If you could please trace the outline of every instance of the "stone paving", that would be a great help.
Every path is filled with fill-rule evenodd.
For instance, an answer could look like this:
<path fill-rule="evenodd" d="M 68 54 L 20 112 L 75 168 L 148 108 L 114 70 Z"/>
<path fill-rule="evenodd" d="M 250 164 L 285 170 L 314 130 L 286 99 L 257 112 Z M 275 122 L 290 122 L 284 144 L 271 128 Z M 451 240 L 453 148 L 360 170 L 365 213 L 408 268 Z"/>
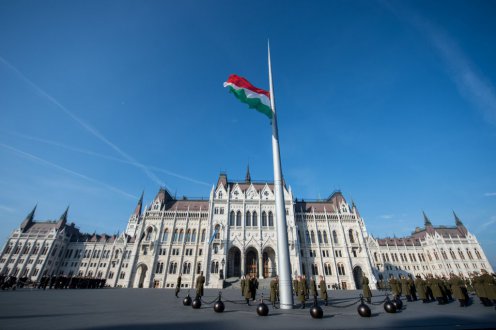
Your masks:
<path fill-rule="evenodd" d="M 460 329 L 496 329 L 496 311 L 494 307 L 484 307 L 475 298 L 469 307 L 460 308 L 456 301 L 443 306 L 435 303 L 423 304 L 419 301 L 415 302 L 404 302 L 404 310 L 395 314 L 386 313 L 381 303 L 384 299 L 384 292 L 374 292 L 373 302 L 377 305 L 370 305 L 373 317 L 363 318 L 357 314 L 357 304 L 343 308 L 335 307 L 349 305 L 357 300 L 360 291 L 329 291 L 331 306 L 322 306 L 324 313 L 323 319 L 312 319 L 309 312 L 312 303 L 307 303 L 307 309 L 281 310 L 270 307 L 269 316 L 263 317 L 257 315 L 256 310 L 257 301 L 250 306 L 245 305 L 238 289 L 230 288 L 222 291 L 226 309 L 223 313 L 215 313 L 211 304 L 202 304 L 201 309 L 193 309 L 189 306 L 183 306 L 182 301 L 174 296 L 174 290 L 166 289 L 97 289 L 75 290 L 52 290 L 22 289 L 14 291 L 0 291 L 0 329 L 125 329 L 237 329 L 385 329 L 411 328 Z M 203 301 L 208 302 L 213 301 L 219 291 L 206 289 Z M 184 297 L 188 291 L 182 290 L 179 296 Z"/>

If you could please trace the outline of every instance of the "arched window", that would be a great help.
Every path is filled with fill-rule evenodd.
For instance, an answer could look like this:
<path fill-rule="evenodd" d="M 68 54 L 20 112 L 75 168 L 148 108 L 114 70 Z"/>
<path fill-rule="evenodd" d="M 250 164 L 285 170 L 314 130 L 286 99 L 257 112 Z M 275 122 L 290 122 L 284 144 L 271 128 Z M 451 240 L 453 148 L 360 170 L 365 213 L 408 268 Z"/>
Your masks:
<path fill-rule="evenodd" d="M 119 250 L 115 250 L 114 254 L 114 258 L 118 258 L 119 257 L 119 253 L 120 251 Z M 88 252 L 87 250 L 86 252 Z"/>
<path fill-rule="evenodd" d="M 267 224 L 271 227 L 275 226 L 274 225 L 273 213 L 270 210 L 268 214 L 269 220 L 269 224 Z"/>
<path fill-rule="evenodd" d="M 241 212 L 239 211 L 237 211 L 236 216 L 236 226 L 241 226 Z"/>
<path fill-rule="evenodd" d="M 218 194 L 218 199 L 222 199 L 223 198 L 223 194 L 222 191 L 219 191 Z"/>
<path fill-rule="evenodd" d="M 338 274 L 341 275 L 345 275 L 345 271 L 344 266 L 342 263 L 339 263 L 338 266 Z"/>
<path fill-rule="evenodd" d="M 322 233 L 319 229 L 317 233 L 318 235 L 317 234 L 318 242 L 320 244 L 321 244 L 323 240 L 322 237 Z"/>
<path fill-rule="evenodd" d="M 326 231 L 323 231 L 323 236 L 325 245 L 326 244 L 328 244 L 328 237 Z"/>
<path fill-rule="evenodd" d="M 245 221 L 245 226 L 250 227 L 251 227 L 251 215 L 250 211 L 248 211 L 246 212 Z"/>
<path fill-rule="evenodd" d="M 201 262 L 198 262 L 197 265 L 196 274 L 200 274 L 201 272 Z"/>
<path fill-rule="evenodd" d="M 353 231 L 351 228 L 349 231 L 349 237 L 350 243 L 355 243 L 355 241 Z"/>
<path fill-rule="evenodd" d="M 465 259 L 464 255 L 460 248 L 458 248 L 458 252 L 459 256 L 462 260 L 466 260 Z"/>
<path fill-rule="evenodd" d="M 179 233 L 179 229 L 175 229 L 173 236 L 173 242 L 177 242 L 178 241 Z"/>
<path fill-rule="evenodd" d="M 256 227 L 258 226 L 257 219 L 257 213 L 258 212 L 254 211 L 252 217 L 252 226 Z"/>
<path fill-rule="evenodd" d="M 311 269 L 312 271 L 312 275 L 318 275 L 318 268 L 317 264 L 312 264 L 311 267 L 312 265 Z"/>
<path fill-rule="evenodd" d="M 374 252 L 374 256 L 375 262 L 379 262 L 377 252 Z"/>
<path fill-rule="evenodd" d="M 163 271 L 164 264 L 162 262 L 158 262 L 156 268 L 156 272 L 157 274 L 161 274 Z"/>
<path fill-rule="evenodd" d="M 456 256 L 453 250 L 451 248 L 450 250 L 450 254 L 453 260 L 456 260 Z"/>
<path fill-rule="evenodd" d="M 168 228 L 165 228 L 163 232 L 163 234 L 162 241 L 166 242 L 168 239 L 169 231 L 168 233 Z"/>
<path fill-rule="evenodd" d="M 332 233 L 333 237 L 333 240 L 334 244 L 338 244 L 339 243 L 337 234 L 335 230 L 334 229 Z"/>
<path fill-rule="evenodd" d="M 234 226 L 235 224 L 235 213 L 236 212 L 232 211 L 231 210 L 229 220 L 229 224 L 230 226 Z"/>
<path fill-rule="evenodd" d="M 196 243 L 196 239 L 197 233 L 195 228 L 192 232 L 191 238 L 191 242 L 193 243 Z"/>
<path fill-rule="evenodd" d="M 482 259 L 481 255 L 477 249 L 474 249 L 474 251 L 478 259 Z"/>
<path fill-rule="evenodd" d="M 218 273 L 219 269 L 219 265 L 218 261 L 212 261 L 211 266 L 211 273 Z"/>
<path fill-rule="evenodd" d="M 315 244 L 315 234 L 313 230 L 311 232 L 310 230 L 311 242 L 313 244 Z"/>
<path fill-rule="evenodd" d="M 311 243 L 309 231 L 307 229 L 305 232 L 306 243 L 309 244 Z"/>
<path fill-rule="evenodd" d="M 183 266 L 182 274 L 189 274 L 191 269 L 191 263 L 187 262 L 185 262 L 184 261 Z"/>
<path fill-rule="evenodd" d="M 201 233 L 201 242 L 204 242 L 205 240 L 206 233 L 206 229 L 203 229 Z"/>
<path fill-rule="evenodd" d="M 442 249 L 441 248 L 441 253 L 445 261 L 446 260 L 448 259 L 446 252 Z"/>
<path fill-rule="evenodd" d="M 189 228 L 186 233 L 185 242 L 190 242 L 191 236 L 191 231 Z"/>
<path fill-rule="evenodd" d="M 91 278 L 93 277 L 93 271 L 89 271 L 87 276 Z"/>
<path fill-rule="evenodd" d="M 466 251 L 468 256 L 470 260 L 473 260 L 473 257 L 471 252 L 467 247 Z"/>
<path fill-rule="evenodd" d="M 150 226 L 147 230 L 146 235 L 145 241 L 146 239 L 146 241 L 150 241 L 151 239 L 152 234 L 153 230 Z"/>
<path fill-rule="evenodd" d="M 330 264 L 328 263 L 326 263 L 324 267 L 325 273 L 325 275 L 332 275 L 332 268 Z"/>
<path fill-rule="evenodd" d="M 265 227 L 267 226 L 267 215 L 265 211 L 263 211 L 262 214 L 262 226 Z"/>
<path fill-rule="evenodd" d="M 220 239 L 220 226 L 221 225 L 217 224 L 214 229 L 215 235 L 214 239 L 215 238 L 216 239 Z"/>
<path fill-rule="evenodd" d="M 179 242 L 183 242 L 184 235 L 184 231 L 182 228 L 179 233 L 179 239 L 178 237 Z"/>
<path fill-rule="evenodd" d="M 439 260 L 439 256 L 437 252 L 438 251 L 434 251 L 434 256 L 436 260 Z"/>

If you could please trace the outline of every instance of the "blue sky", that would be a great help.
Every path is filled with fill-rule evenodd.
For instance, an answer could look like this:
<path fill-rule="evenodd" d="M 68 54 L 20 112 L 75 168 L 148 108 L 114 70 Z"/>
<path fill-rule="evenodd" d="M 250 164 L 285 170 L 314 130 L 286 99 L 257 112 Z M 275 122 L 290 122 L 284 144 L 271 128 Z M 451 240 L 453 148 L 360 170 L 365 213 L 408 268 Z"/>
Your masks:
<path fill-rule="evenodd" d="M 257 86 L 268 89 L 266 43 L 270 37 L 281 144 L 283 174 L 298 198 L 325 198 L 338 188 L 357 204 L 370 233 L 377 237 L 406 235 L 423 224 L 422 209 L 435 225 L 454 225 L 453 209 L 480 241 L 492 264 L 496 266 L 496 83 L 495 2 L 488 1 L 278 1 L 264 2 L 200 1 L 0 1 L 0 237 L 3 242 L 36 203 L 38 220 L 57 219 L 70 204 L 69 218 L 85 232 L 112 233 L 123 230 L 142 190 L 148 204 L 163 184 L 176 196 L 207 197 L 221 170 L 232 179 L 243 179 L 249 162 L 253 180 L 273 180 L 270 124 L 266 117 L 246 108 L 221 86 L 231 72 L 244 76 Z"/>

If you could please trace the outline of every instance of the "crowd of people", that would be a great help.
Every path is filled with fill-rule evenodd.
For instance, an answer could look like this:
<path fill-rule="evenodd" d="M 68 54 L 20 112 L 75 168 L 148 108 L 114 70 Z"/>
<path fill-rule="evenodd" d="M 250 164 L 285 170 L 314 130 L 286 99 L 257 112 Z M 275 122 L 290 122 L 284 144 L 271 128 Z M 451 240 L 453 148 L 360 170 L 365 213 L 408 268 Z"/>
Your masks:
<path fill-rule="evenodd" d="M 104 288 L 106 285 L 106 280 L 97 278 L 77 276 L 54 275 L 50 276 L 43 276 L 39 282 L 32 282 L 26 277 L 22 277 L 18 278 L 14 276 L 0 275 L 0 289 L 5 290 L 11 289 L 14 290 L 18 288 L 28 287 L 42 289 L 44 290 L 49 289 L 89 289 Z"/>
<path fill-rule="evenodd" d="M 461 307 L 468 307 L 471 302 L 470 294 L 475 294 L 484 306 L 491 306 L 496 305 L 496 274 L 489 274 L 483 268 L 480 273 L 475 272 L 471 274 L 470 278 L 463 278 L 453 273 L 448 278 L 444 277 L 429 275 L 422 276 L 418 275 L 414 278 L 410 275 L 401 275 L 397 278 L 392 276 L 386 281 L 378 281 L 377 289 L 391 292 L 394 298 L 400 298 L 404 296 L 407 301 L 422 301 L 423 303 L 436 302 L 441 306 L 457 299 Z M 324 305 L 328 306 L 328 295 L 326 282 L 323 276 L 319 276 L 319 283 L 315 281 L 312 276 L 308 282 L 305 275 L 294 277 L 292 284 L 293 293 L 303 309 L 307 300 L 320 298 Z M 247 275 L 240 278 L 241 294 L 249 305 L 251 300 L 255 300 L 259 280 L 254 276 Z M 270 301 L 274 307 L 279 300 L 279 281 L 277 275 L 270 283 Z M 371 304 L 372 293 L 369 279 L 364 275 L 361 282 L 363 298 Z"/>

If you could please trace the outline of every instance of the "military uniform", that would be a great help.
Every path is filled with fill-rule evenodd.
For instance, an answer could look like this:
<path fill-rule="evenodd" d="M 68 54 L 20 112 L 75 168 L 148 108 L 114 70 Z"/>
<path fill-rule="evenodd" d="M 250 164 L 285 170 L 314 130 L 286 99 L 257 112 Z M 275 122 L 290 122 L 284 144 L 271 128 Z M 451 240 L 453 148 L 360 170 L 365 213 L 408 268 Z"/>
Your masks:
<path fill-rule="evenodd" d="M 438 279 L 433 278 L 431 281 L 431 287 L 432 293 L 434 297 L 438 302 L 438 304 L 444 304 L 444 295 L 442 291 L 441 285 L 442 285 L 440 280 Z"/>
<path fill-rule="evenodd" d="M 490 275 L 486 272 L 482 272 L 484 273 L 478 278 L 480 278 L 479 280 L 486 294 L 487 300 L 492 301 L 496 303 L 496 281 L 494 277 Z"/>
<path fill-rule="evenodd" d="M 367 302 L 370 303 L 371 303 L 372 292 L 371 291 L 369 285 L 369 279 L 364 275 L 362 279 L 363 293 L 363 297 L 366 298 Z"/>
<path fill-rule="evenodd" d="M 305 308 L 306 287 L 306 284 L 304 279 L 303 278 L 298 281 L 298 299 L 302 305 L 301 309 L 302 308 Z"/>
<path fill-rule="evenodd" d="M 250 281 L 251 288 L 250 288 L 252 297 L 251 295 L 252 300 L 255 300 L 256 296 L 256 292 L 258 288 L 258 281 L 256 277 L 253 277 Z"/>
<path fill-rule="evenodd" d="M 401 292 L 406 296 L 407 300 L 408 301 L 412 301 L 411 294 L 410 295 L 410 290 L 409 286 L 408 281 L 403 275 L 400 281 L 401 283 Z"/>
<path fill-rule="evenodd" d="M 298 295 L 298 286 L 299 282 L 297 278 L 295 278 L 292 283 L 293 285 L 293 289 L 295 297 L 296 296 Z"/>
<path fill-rule="evenodd" d="M 401 294 L 401 290 L 399 286 L 399 284 L 396 278 L 392 277 L 391 277 L 389 281 L 389 282 L 393 296 L 400 296 Z"/>
<path fill-rule="evenodd" d="M 417 277 L 414 282 L 415 287 L 418 294 L 418 298 L 420 299 L 425 303 L 428 301 L 426 293 L 425 281 L 418 276 Z"/>
<path fill-rule="evenodd" d="M 240 282 L 241 294 L 243 297 L 244 295 L 244 291 L 246 284 L 247 281 L 243 276 Z"/>
<path fill-rule="evenodd" d="M 318 293 L 317 294 L 317 289 L 316 284 L 313 278 L 313 276 L 310 280 L 310 296 L 313 297 L 317 297 Z"/>
<path fill-rule="evenodd" d="M 322 278 L 319 283 L 320 292 L 320 296 L 325 302 L 325 306 L 329 305 L 328 304 L 328 297 L 326 284 L 324 279 Z"/>
<path fill-rule="evenodd" d="M 197 297 L 202 297 L 204 294 L 204 289 L 205 277 L 203 276 L 203 272 L 197 277 L 196 282 L 196 293 Z"/>
<path fill-rule="evenodd" d="M 179 275 L 177 279 L 176 287 L 175 292 L 175 296 L 178 297 L 178 293 L 180 292 L 181 280 L 181 275 Z"/>
<path fill-rule="evenodd" d="M 467 305 L 468 301 L 465 300 L 465 295 L 462 289 L 463 285 L 463 280 L 458 277 L 459 276 L 453 275 L 452 275 L 450 280 L 449 281 L 450 288 L 454 297 L 460 302 L 460 307 L 468 306 Z"/>
<path fill-rule="evenodd" d="M 252 297 L 252 282 L 250 279 L 246 279 L 246 282 L 245 282 L 243 294 L 248 305 L 249 305 L 249 301 Z"/>
<path fill-rule="evenodd" d="M 275 278 L 271 281 L 270 286 L 270 300 L 273 306 L 275 306 L 275 304 L 278 299 L 279 292 L 278 294 L 279 289 L 278 282 L 277 278 Z"/>

